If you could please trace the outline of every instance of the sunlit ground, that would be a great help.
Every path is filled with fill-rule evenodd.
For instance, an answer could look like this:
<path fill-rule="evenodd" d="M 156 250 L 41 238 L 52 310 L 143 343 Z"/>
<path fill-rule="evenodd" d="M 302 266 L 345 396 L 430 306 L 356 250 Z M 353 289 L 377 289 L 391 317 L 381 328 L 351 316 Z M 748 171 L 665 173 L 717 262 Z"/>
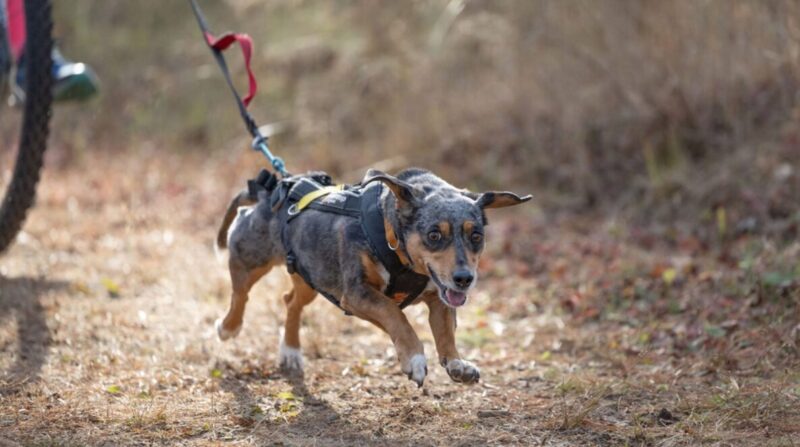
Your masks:
<path fill-rule="evenodd" d="M 492 217 L 478 288 L 459 317 L 458 344 L 463 354 L 482 368 L 482 382 L 474 386 L 455 385 L 438 365 L 423 307 L 407 310 L 425 345 L 431 373 L 420 390 L 401 373 L 389 338 L 370 325 L 343 314 L 321 298 L 306 310 L 302 332 L 306 361 L 305 378 L 284 377 L 275 366 L 283 310 L 280 296 L 287 285 L 283 272 L 272 273 L 253 290 L 241 336 L 223 344 L 214 337 L 211 323 L 226 311 L 229 287 L 225 264 L 216 259 L 211 244 L 227 200 L 256 170 L 256 158 L 180 156 L 142 147 L 138 155 L 95 155 L 67 168 L 46 170 L 38 202 L 16 244 L 0 261 L 0 442 L 45 445 L 123 444 L 208 445 L 224 442 L 243 445 L 470 445 L 497 444 L 574 445 L 792 445 L 800 432 L 800 334 L 796 267 L 800 244 L 775 244 L 756 238 L 729 238 L 711 246 L 688 235 L 665 235 L 615 222 L 584 217 L 552 221 L 532 207 Z"/>

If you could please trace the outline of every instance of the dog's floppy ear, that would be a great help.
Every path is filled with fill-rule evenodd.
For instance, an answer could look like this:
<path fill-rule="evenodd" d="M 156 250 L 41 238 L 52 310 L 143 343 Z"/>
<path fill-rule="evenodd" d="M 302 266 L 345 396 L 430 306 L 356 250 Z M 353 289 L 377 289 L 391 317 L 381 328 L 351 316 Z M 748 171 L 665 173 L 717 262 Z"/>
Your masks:
<path fill-rule="evenodd" d="M 532 195 L 526 195 L 522 197 L 512 192 L 504 191 L 489 191 L 481 194 L 469 193 L 465 195 L 474 199 L 476 203 L 476 205 L 482 209 L 499 208 L 517 205 L 528 201 L 532 199 Z"/>
<path fill-rule="evenodd" d="M 374 181 L 380 181 L 389 188 L 397 199 L 399 205 L 416 205 L 420 199 L 422 191 L 410 184 L 395 177 L 378 170 L 369 169 L 361 183 L 364 185 Z"/>

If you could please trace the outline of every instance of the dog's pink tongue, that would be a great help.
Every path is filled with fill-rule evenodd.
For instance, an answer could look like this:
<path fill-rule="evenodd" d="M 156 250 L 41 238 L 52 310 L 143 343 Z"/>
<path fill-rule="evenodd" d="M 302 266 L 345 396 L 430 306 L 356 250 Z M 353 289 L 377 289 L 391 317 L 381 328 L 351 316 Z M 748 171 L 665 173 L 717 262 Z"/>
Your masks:
<path fill-rule="evenodd" d="M 464 293 L 455 291 L 451 289 L 446 289 L 446 296 L 449 303 L 454 306 L 459 306 L 463 305 L 466 301 L 466 294 Z"/>

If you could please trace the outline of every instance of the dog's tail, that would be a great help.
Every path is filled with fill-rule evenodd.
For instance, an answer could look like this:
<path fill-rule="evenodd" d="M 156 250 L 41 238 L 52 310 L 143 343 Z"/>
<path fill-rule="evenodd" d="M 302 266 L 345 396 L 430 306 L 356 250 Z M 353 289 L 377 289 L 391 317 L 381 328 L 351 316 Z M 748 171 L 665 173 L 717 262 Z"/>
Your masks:
<path fill-rule="evenodd" d="M 227 248 L 228 242 L 228 231 L 230 226 L 237 214 L 239 207 L 253 205 L 257 203 L 257 201 L 253 199 L 247 190 L 243 190 L 234 197 L 230 203 L 225 214 L 222 222 L 218 231 L 216 242 L 216 248 L 219 250 L 223 250 Z"/>

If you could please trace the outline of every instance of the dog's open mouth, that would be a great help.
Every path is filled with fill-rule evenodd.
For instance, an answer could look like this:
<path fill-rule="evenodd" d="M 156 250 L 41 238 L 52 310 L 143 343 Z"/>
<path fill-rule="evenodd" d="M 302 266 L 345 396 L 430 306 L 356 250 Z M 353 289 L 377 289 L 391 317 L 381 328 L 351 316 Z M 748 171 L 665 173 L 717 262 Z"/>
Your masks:
<path fill-rule="evenodd" d="M 428 265 L 428 270 L 434 283 L 437 287 L 439 291 L 439 297 L 446 304 L 452 307 L 459 307 L 465 304 L 467 297 L 466 293 L 462 292 L 446 287 L 439 279 L 433 270 Z"/>

